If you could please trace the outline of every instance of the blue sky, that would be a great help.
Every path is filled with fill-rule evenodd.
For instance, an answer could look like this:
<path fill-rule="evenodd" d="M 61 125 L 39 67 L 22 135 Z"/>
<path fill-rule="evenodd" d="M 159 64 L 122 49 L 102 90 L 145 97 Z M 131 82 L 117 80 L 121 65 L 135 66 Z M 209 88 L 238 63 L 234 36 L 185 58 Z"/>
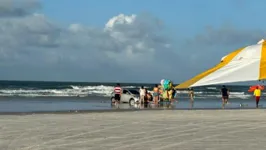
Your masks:
<path fill-rule="evenodd" d="M 179 83 L 190 78 L 207 69 L 217 64 L 223 56 L 241 47 L 253 44 L 266 37 L 266 22 L 264 18 L 264 9 L 266 2 L 262 0 L 251 1 L 245 0 L 151 0 L 74 0 L 17 0 L 17 5 L 11 5 L 6 1 L 0 1 L 0 67 L 6 71 L 0 74 L 0 80 L 37 80 L 70 81 L 89 81 L 110 82 L 114 81 L 135 82 L 156 82 L 164 78 L 169 78 Z"/>
<path fill-rule="evenodd" d="M 69 24 L 75 22 L 88 25 L 103 26 L 109 18 L 121 13 L 126 14 L 138 14 L 144 12 L 149 13 L 163 20 L 167 27 L 178 34 L 181 32 L 188 35 L 197 33 L 202 31 L 206 26 L 219 27 L 226 24 L 230 24 L 244 29 L 253 28 L 262 28 L 266 25 L 266 21 L 264 19 L 264 10 L 266 2 L 262 0 L 251 1 L 243 0 L 199 0 L 201 1 L 193 0 L 155 0 L 151 1 L 135 0 L 114 0 L 110 1 L 104 0 L 76 0 L 75 2 L 72 0 L 42 0 L 43 6 L 42 12 L 51 18 L 62 23 Z"/>

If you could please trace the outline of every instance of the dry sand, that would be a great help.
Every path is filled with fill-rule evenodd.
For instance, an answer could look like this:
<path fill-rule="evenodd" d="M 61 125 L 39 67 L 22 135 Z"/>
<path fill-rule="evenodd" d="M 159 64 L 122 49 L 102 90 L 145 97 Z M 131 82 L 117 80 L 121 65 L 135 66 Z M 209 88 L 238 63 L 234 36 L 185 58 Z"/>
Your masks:
<path fill-rule="evenodd" d="M 118 112 L 63 114 L 45 114 L 23 115 L 0 115 L 0 150 L 90 150 L 99 149 L 106 150 L 110 149 L 123 150 L 129 150 L 134 149 L 147 150 L 151 149 L 156 150 L 201 150 L 205 149 L 212 150 L 253 150 L 257 149 L 266 150 L 266 115 L 265 110 L 252 110 L 176 110 L 144 111 Z"/>

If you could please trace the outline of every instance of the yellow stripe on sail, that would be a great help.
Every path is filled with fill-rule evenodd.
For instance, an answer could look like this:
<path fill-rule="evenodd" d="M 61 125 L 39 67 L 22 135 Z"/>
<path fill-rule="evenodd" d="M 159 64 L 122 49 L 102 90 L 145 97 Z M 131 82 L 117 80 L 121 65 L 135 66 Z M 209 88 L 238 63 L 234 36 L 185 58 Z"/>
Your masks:
<path fill-rule="evenodd" d="M 214 67 L 196 76 L 191 79 L 184 82 L 180 84 L 175 87 L 177 89 L 183 89 L 188 88 L 195 83 L 201 79 L 207 76 L 212 73 L 228 64 L 238 53 L 242 51 L 245 47 L 240 49 L 239 49 L 231 53 L 225 57 L 223 61 L 222 61 Z"/>
<path fill-rule="evenodd" d="M 263 80 L 266 79 L 266 42 L 264 41 L 262 45 L 261 56 L 260 65 L 259 80 Z"/>

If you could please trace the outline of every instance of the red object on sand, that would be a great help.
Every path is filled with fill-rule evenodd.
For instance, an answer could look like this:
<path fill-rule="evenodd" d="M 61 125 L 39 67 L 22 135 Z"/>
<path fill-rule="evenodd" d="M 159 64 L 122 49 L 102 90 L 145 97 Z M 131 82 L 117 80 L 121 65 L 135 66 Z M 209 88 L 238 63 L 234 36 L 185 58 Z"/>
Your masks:
<path fill-rule="evenodd" d="M 248 92 L 253 92 L 257 87 L 261 90 L 264 90 L 264 86 L 262 85 L 254 85 L 249 88 Z"/>

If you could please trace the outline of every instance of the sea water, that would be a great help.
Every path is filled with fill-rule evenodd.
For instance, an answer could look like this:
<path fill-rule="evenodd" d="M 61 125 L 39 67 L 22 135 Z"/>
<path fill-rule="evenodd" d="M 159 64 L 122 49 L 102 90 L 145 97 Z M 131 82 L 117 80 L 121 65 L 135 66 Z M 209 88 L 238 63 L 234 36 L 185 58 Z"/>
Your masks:
<path fill-rule="evenodd" d="M 110 99 L 115 83 L 98 83 L 76 82 L 48 82 L 26 81 L 0 81 L 0 112 L 20 112 L 55 111 L 84 110 L 97 110 L 118 109 L 110 104 Z M 203 87 L 194 88 L 195 97 L 193 105 L 190 102 L 188 95 L 188 90 L 177 91 L 177 102 L 170 106 L 171 109 L 214 109 L 221 108 L 222 104 L 220 92 L 221 86 L 207 86 Z M 251 93 L 247 92 L 249 87 L 250 86 L 237 86 L 231 85 L 227 87 L 230 91 L 229 105 L 228 103 L 224 108 L 255 108 L 255 101 Z M 121 84 L 122 88 L 137 89 L 141 86 L 145 86 L 148 90 L 152 90 L 154 84 L 125 83 Z M 135 107 L 128 104 L 120 104 L 119 109 L 132 109 L 144 108 L 142 107 Z M 264 101 L 264 97 L 262 97 L 260 103 L 261 107 L 265 106 Z M 166 108 L 166 105 L 161 107 Z M 264 96 L 266 93 L 262 92 Z M 152 108 L 147 106 L 146 108 Z"/>

